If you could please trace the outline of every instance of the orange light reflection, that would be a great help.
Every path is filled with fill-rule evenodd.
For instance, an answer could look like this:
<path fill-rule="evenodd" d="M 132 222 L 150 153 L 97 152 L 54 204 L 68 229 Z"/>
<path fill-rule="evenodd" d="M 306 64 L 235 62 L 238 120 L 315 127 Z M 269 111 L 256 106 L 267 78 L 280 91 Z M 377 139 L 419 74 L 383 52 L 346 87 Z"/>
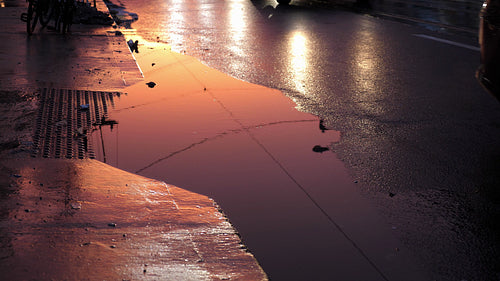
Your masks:
<path fill-rule="evenodd" d="M 292 73 L 293 81 L 295 85 L 295 89 L 299 92 L 303 94 L 307 94 L 308 90 L 305 84 L 305 82 L 307 79 L 309 64 L 309 54 L 308 39 L 304 32 L 296 31 L 291 35 L 289 45 L 290 45 L 289 50 L 290 67 L 289 68 Z"/>

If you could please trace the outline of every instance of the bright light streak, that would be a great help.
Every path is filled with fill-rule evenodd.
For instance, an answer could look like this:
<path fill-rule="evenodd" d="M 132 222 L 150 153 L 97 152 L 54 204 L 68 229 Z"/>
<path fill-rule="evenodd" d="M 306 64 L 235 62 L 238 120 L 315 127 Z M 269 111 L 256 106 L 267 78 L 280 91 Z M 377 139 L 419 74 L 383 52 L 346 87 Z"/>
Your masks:
<path fill-rule="evenodd" d="M 305 94 L 306 91 L 305 82 L 307 80 L 307 76 L 309 64 L 308 59 L 309 51 L 308 44 L 308 40 L 306 36 L 301 32 L 294 32 L 291 37 L 289 42 L 290 68 L 290 72 L 292 73 L 293 81 L 295 85 L 295 90 L 301 93 Z"/>
<path fill-rule="evenodd" d="M 170 37 L 170 42 L 175 42 L 171 47 L 176 51 L 181 52 L 182 50 L 177 48 L 177 46 L 181 46 L 185 44 L 184 37 L 180 31 L 186 26 L 185 21 L 184 14 L 180 12 L 172 12 L 174 13 L 169 13 L 169 17 L 167 19 L 165 24 L 164 22 L 165 29 L 173 31 L 178 31 L 176 32 L 170 32 L 167 37 Z M 182 11 L 184 2 L 183 0 L 176 0 L 172 2 L 170 9 L 177 11 Z"/>
<path fill-rule="evenodd" d="M 243 3 L 239 2 L 232 2 L 228 11 L 227 17 L 228 21 L 228 29 L 230 32 L 230 50 L 237 56 L 241 57 L 245 56 L 245 45 L 249 44 L 247 37 L 248 28 L 247 15 L 246 16 Z M 238 72 L 241 72 L 243 66 L 236 62 L 239 60 L 234 60 L 231 64 L 231 68 Z"/>
<path fill-rule="evenodd" d="M 240 41 L 244 36 L 247 26 L 246 16 L 244 12 L 244 7 L 242 3 L 241 3 L 235 2 L 237 3 L 232 3 L 229 12 L 229 22 L 231 33 L 236 41 Z"/>

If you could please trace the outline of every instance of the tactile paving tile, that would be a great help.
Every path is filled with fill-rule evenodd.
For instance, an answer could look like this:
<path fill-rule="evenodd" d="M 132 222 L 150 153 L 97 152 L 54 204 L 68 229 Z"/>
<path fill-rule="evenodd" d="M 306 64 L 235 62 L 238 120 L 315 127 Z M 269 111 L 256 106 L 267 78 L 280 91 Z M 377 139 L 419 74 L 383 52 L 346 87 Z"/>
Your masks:
<path fill-rule="evenodd" d="M 121 93 L 79 90 L 45 88 L 41 90 L 36 127 L 33 139 L 33 143 L 34 147 L 32 157 L 55 158 L 81 159 L 88 158 L 94 159 L 95 155 L 93 150 L 91 133 L 101 125 L 107 122 L 108 110 L 108 106 L 113 106 L 113 98 Z"/>

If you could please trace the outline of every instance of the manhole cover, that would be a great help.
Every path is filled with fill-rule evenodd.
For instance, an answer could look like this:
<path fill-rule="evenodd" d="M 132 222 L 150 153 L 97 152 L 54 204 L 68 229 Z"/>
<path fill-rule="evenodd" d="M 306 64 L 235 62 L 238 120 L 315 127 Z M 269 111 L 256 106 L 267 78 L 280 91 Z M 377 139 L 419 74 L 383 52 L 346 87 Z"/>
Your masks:
<path fill-rule="evenodd" d="M 34 149 L 31 157 L 56 158 L 81 159 L 88 158 L 94 159 L 95 155 L 93 150 L 91 134 L 95 130 L 100 126 L 109 124 L 111 121 L 107 120 L 108 114 L 108 107 L 114 105 L 113 98 L 120 95 L 120 93 L 78 90 L 58 89 L 45 88 L 41 90 L 40 103 L 33 140 Z"/>

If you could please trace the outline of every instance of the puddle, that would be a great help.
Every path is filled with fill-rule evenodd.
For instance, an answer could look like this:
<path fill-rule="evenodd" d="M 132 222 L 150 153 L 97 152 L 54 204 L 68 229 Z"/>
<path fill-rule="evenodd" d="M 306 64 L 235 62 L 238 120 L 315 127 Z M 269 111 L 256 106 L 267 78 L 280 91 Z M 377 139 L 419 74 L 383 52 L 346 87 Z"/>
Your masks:
<path fill-rule="evenodd" d="M 386 259 L 387 255 L 397 257 L 396 263 L 405 264 L 405 258 L 393 251 L 402 246 L 387 233 L 389 229 L 379 219 L 369 204 L 359 195 L 357 187 L 336 155 L 328 150 L 332 143 L 340 141 L 341 133 L 327 129 L 318 117 L 296 110 L 296 104 L 279 91 L 237 80 L 202 64 L 194 58 L 170 51 L 170 46 L 148 42 L 142 38 L 128 34 L 126 39 L 139 40 L 139 52 L 134 55 L 145 77 L 144 81 L 125 89 L 126 94 L 114 100 L 114 105 L 107 119 L 116 121 L 113 126 L 103 126 L 92 135 L 93 143 L 102 145 L 94 151 L 97 159 L 122 169 L 212 197 L 220 205 L 241 235 L 243 240 L 271 278 L 286 280 L 316 279 L 331 276 L 332 264 L 339 265 L 335 269 L 335 276 L 361 280 L 384 280 L 380 267 L 385 267 L 387 262 L 394 263 L 396 259 Z M 391 273 L 408 270 L 408 266 L 400 266 Z M 149 82 L 155 82 L 154 87 L 147 86 Z M 373 257 L 379 265 L 374 266 Z M 365 233 L 368 226 L 370 234 Z"/>

